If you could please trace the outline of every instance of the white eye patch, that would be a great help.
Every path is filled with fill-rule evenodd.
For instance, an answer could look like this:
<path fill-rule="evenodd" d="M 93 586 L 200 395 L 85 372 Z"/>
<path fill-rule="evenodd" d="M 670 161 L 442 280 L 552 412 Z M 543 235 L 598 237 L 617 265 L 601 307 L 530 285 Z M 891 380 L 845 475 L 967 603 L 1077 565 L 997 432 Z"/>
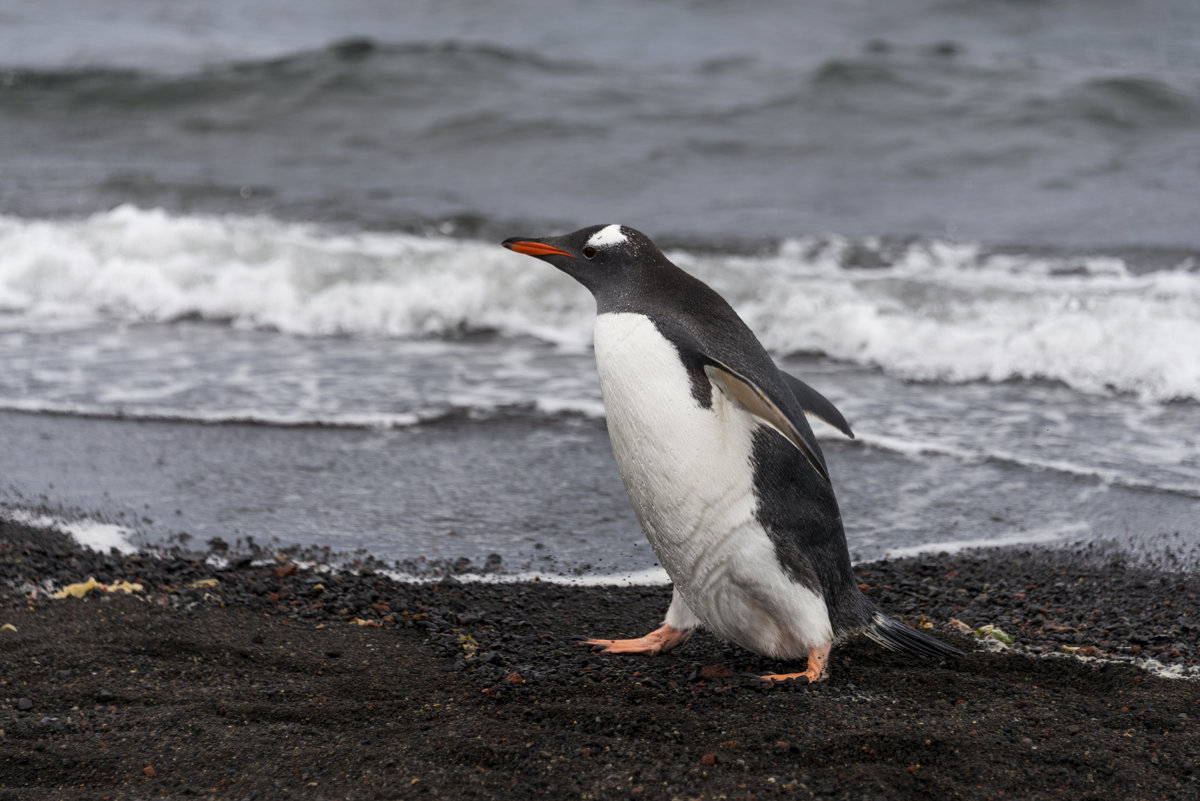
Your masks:
<path fill-rule="evenodd" d="M 589 239 L 585 245 L 595 247 L 602 247 L 615 244 L 622 244 L 628 241 L 620 225 L 613 224 L 605 227 L 595 232 Z"/>

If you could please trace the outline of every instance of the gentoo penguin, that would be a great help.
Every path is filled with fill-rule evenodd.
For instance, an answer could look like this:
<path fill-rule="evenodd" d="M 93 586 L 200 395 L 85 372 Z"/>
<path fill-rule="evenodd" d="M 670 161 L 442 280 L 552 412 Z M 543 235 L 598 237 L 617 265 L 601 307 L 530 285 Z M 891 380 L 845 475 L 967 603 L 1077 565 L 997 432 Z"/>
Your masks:
<path fill-rule="evenodd" d="M 640 639 L 587 641 L 611 653 L 663 653 L 685 642 L 699 625 L 759 655 L 785 660 L 808 659 L 804 673 L 768 674 L 764 679 L 823 679 L 833 641 L 862 633 L 884 646 L 937 657 L 962 653 L 885 615 L 859 591 L 852 569 L 839 509 L 820 447 L 805 417 L 807 411 L 853 437 L 844 417 L 818 392 L 779 369 L 749 328 L 717 292 L 671 263 L 644 234 L 622 225 L 600 225 L 559 237 L 506 239 L 503 247 L 542 259 L 581 282 L 597 300 L 594 347 L 610 438 L 619 471 L 635 512 L 654 551 L 673 583 L 673 597 L 661 626 Z"/>

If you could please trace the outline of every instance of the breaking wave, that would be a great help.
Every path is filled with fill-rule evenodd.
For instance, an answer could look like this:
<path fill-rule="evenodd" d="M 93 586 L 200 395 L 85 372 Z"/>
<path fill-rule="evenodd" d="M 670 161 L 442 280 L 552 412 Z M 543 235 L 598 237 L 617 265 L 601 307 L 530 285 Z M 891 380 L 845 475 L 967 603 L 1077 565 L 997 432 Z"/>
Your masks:
<path fill-rule="evenodd" d="M 349 232 L 261 217 L 186 216 L 125 206 L 77 220 L 0 218 L 0 332 L 73 329 L 107 321 L 209 321 L 306 337 L 352 337 L 455 340 L 476 336 L 529 337 L 575 351 L 588 347 L 594 307 L 586 292 L 562 274 L 489 243 L 400 233 Z M 1170 268 L 1149 270 L 1125 257 L 998 253 L 970 243 L 805 237 L 785 241 L 768 253 L 752 256 L 674 250 L 671 258 L 721 291 L 775 353 L 819 353 L 917 381 L 958 382 L 1034 379 L 1057 381 L 1088 393 L 1121 392 L 1157 401 L 1200 400 L 1200 273 L 1188 258 Z"/>

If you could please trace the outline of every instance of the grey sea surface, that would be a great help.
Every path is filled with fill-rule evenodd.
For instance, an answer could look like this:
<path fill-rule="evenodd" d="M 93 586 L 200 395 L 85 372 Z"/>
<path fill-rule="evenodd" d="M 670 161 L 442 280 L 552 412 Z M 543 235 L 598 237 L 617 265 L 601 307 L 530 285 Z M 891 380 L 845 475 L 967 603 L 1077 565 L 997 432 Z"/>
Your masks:
<path fill-rule="evenodd" d="M 522 3 L 520 7 L 431 3 L 181 2 L 148 7 L 132 0 L 104 3 L 52 0 L 7 7 L 0 30 L 1 210 L 26 216 L 78 215 L 126 202 L 178 211 L 240 212 L 411 230 L 440 225 L 495 237 L 519 225 L 568 227 L 617 220 L 680 239 L 711 242 L 772 240 L 801 233 L 926 236 L 1077 248 L 1111 245 L 1199 246 L 1195 186 L 1200 150 L 1195 131 L 1200 118 L 1200 8 L 1185 0 L 970 3 L 939 0 L 730 4 L 707 2 Z"/>
<path fill-rule="evenodd" d="M 641 229 L 731 301 L 780 362 L 829 397 L 855 426 L 854 442 L 818 425 L 856 557 L 1015 542 L 1108 544 L 1161 560 L 1193 558 L 1200 539 L 1200 231 L 1195 178 L 1200 168 L 1200 5 L 1187 2 L 803 2 L 523 3 L 519 9 L 434 3 L 172 2 L 46 0 L 0 7 L 0 514 L 56 522 L 102 544 L 221 539 L 313 544 L 405 563 L 501 560 L 508 572 L 623 574 L 654 568 L 611 461 L 590 348 L 591 301 L 583 289 L 546 266 L 499 249 L 498 240 L 618 221 Z"/>

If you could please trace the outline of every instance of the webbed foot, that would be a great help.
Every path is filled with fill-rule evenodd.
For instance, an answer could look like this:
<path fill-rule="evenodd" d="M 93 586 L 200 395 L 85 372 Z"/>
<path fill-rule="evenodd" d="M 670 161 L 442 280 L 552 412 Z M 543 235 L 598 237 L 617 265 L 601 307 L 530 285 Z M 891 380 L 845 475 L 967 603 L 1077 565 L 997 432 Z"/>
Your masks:
<path fill-rule="evenodd" d="M 602 639 L 591 639 L 585 640 L 586 644 L 597 646 L 603 646 L 603 652 L 608 653 L 642 654 L 649 655 L 665 653 L 687 641 L 691 635 L 691 631 L 673 628 L 669 625 L 665 624 L 641 638 L 620 640 Z"/>

